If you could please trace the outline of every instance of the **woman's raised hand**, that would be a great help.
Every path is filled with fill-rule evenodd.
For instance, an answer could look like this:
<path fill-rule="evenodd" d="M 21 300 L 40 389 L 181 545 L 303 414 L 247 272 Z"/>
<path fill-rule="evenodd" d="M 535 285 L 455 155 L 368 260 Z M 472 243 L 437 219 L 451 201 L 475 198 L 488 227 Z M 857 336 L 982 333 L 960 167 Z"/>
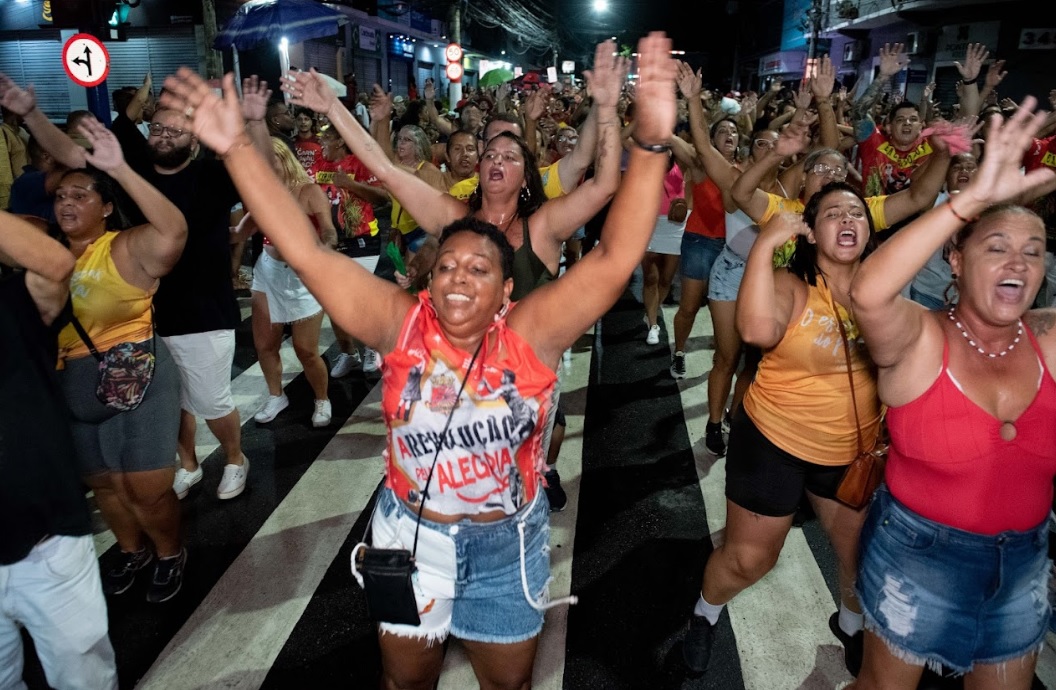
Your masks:
<path fill-rule="evenodd" d="M 672 43 L 663 32 L 651 32 L 638 42 L 638 67 L 639 75 L 636 98 L 637 108 L 635 114 L 637 125 L 635 136 L 637 140 L 645 144 L 666 143 L 672 135 L 677 115 L 677 101 L 675 91 L 675 82 L 678 76 L 678 65 L 670 54 Z"/>
<path fill-rule="evenodd" d="M 199 140 L 223 157 L 238 141 L 248 141 L 245 131 L 245 121 L 242 115 L 242 107 L 235 89 L 233 73 L 226 74 L 222 81 L 222 98 L 198 75 L 186 67 L 181 67 L 176 74 L 167 77 L 164 83 L 165 88 L 160 101 L 163 107 L 183 114 L 190 124 L 192 130 Z"/>
<path fill-rule="evenodd" d="M 30 85 L 23 89 L 6 74 L 0 72 L 0 105 L 17 114 L 24 117 L 34 110 L 37 104 L 34 88 Z"/>
<path fill-rule="evenodd" d="M 598 44 L 595 53 L 593 69 L 584 71 L 584 76 L 589 90 L 597 105 L 615 107 L 625 83 L 629 67 L 629 61 L 615 52 L 615 42 L 609 40 Z"/>
<path fill-rule="evenodd" d="M 379 84 L 375 83 L 372 88 L 368 109 L 372 123 L 381 120 L 391 118 L 393 111 L 393 96 L 383 90 Z"/>
<path fill-rule="evenodd" d="M 695 98 L 699 99 L 702 88 L 702 80 L 701 71 L 694 72 L 691 66 L 684 62 L 677 62 L 678 75 L 677 76 L 677 85 L 683 97 L 688 100 Z"/>
<path fill-rule="evenodd" d="M 958 206 L 962 214 L 976 215 L 987 206 L 1034 194 L 1041 194 L 1045 188 L 1051 188 L 1056 179 L 1056 175 L 1051 168 L 1043 166 L 1024 175 L 1020 173 L 1023 155 L 1033 143 L 1035 135 L 1044 124 L 1047 114 L 1043 111 L 1035 112 L 1036 99 L 1028 95 L 1007 122 L 995 114 L 989 122 L 984 156 L 978 171 L 970 183 L 958 196 Z M 960 208 L 973 200 L 978 208 Z"/>
<path fill-rule="evenodd" d="M 112 173 L 123 165 L 125 161 L 121 147 L 114 134 L 94 117 L 84 117 L 78 126 L 79 131 L 92 146 L 92 151 L 84 153 L 86 161 L 93 166 L 107 173 Z"/>
<path fill-rule="evenodd" d="M 281 78 L 281 90 L 291 95 L 292 102 L 296 105 L 306 107 L 318 113 L 326 113 L 337 100 L 337 96 L 321 76 L 313 68 L 309 71 L 291 72 Z"/>
<path fill-rule="evenodd" d="M 246 121 L 257 121 L 264 120 L 272 93 L 266 81 L 262 80 L 256 75 L 251 75 L 250 77 L 243 79 L 242 98 L 242 115 Z"/>

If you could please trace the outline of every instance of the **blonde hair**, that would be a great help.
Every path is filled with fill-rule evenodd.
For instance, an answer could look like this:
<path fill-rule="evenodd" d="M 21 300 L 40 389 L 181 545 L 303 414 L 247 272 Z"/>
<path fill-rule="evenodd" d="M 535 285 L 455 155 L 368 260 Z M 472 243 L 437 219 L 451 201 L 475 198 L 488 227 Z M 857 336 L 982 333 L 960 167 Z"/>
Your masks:
<path fill-rule="evenodd" d="M 278 165 L 279 178 L 289 189 L 293 190 L 303 185 L 312 183 L 311 179 L 287 143 L 283 139 L 276 137 L 271 137 L 272 146 Z"/>

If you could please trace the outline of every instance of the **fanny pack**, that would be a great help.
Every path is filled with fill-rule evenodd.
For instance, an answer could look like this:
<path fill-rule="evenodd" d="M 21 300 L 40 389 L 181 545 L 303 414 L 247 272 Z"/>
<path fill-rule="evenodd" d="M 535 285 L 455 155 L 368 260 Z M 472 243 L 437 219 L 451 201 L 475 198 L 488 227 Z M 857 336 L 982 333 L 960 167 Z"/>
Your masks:
<path fill-rule="evenodd" d="M 71 323 L 98 363 L 99 380 L 96 389 L 96 398 L 107 407 L 120 411 L 135 410 L 142 402 L 153 378 L 155 363 L 155 339 L 152 306 L 151 311 L 151 344 L 149 350 L 143 343 L 125 342 L 116 344 L 101 355 L 77 317 L 71 315 Z"/>

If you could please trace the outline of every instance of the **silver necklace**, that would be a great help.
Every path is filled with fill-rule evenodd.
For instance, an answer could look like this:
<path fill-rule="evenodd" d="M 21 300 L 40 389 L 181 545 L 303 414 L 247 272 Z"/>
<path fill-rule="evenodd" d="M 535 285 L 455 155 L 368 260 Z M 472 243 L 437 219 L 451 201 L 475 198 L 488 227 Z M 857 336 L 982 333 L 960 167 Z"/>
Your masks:
<path fill-rule="evenodd" d="M 974 348 L 981 354 L 990 358 L 994 358 L 1003 357 L 1013 350 L 1020 341 L 1023 334 L 1023 324 L 1021 319 L 1019 320 L 1017 333 L 1011 344 L 1004 350 L 1000 352 L 988 352 L 981 347 L 974 341 L 960 321 L 955 316 L 955 307 L 951 307 L 948 312 L 948 316 L 965 338 L 970 346 Z"/>

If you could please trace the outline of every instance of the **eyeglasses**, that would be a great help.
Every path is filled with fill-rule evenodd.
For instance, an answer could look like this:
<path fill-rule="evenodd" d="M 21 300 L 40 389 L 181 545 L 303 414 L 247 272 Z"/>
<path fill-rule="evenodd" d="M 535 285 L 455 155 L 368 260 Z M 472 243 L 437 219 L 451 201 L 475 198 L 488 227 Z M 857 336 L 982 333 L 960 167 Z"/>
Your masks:
<path fill-rule="evenodd" d="M 560 142 L 564 142 L 573 143 L 578 142 L 579 136 L 560 135 L 556 138 Z"/>
<path fill-rule="evenodd" d="M 163 135 L 163 134 L 171 138 L 178 138 L 183 135 L 185 130 L 178 128 L 170 127 L 162 125 L 159 123 L 151 123 L 149 126 L 150 135 L 159 137 Z"/>
<path fill-rule="evenodd" d="M 847 176 L 847 171 L 841 167 L 831 167 L 823 163 L 817 163 L 810 169 L 812 173 L 821 177 L 830 177 L 836 181 L 844 181 Z"/>
<path fill-rule="evenodd" d="M 757 139 L 752 142 L 757 147 L 770 149 L 774 148 L 776 143 L 774 140 L 766 139 Z"/>
<path fill-rule="evenodd" d="M 402 136 L 397 137 L 397 142 L 402 143 L 416 143 L 416 140 L 412 137 Z"/>

